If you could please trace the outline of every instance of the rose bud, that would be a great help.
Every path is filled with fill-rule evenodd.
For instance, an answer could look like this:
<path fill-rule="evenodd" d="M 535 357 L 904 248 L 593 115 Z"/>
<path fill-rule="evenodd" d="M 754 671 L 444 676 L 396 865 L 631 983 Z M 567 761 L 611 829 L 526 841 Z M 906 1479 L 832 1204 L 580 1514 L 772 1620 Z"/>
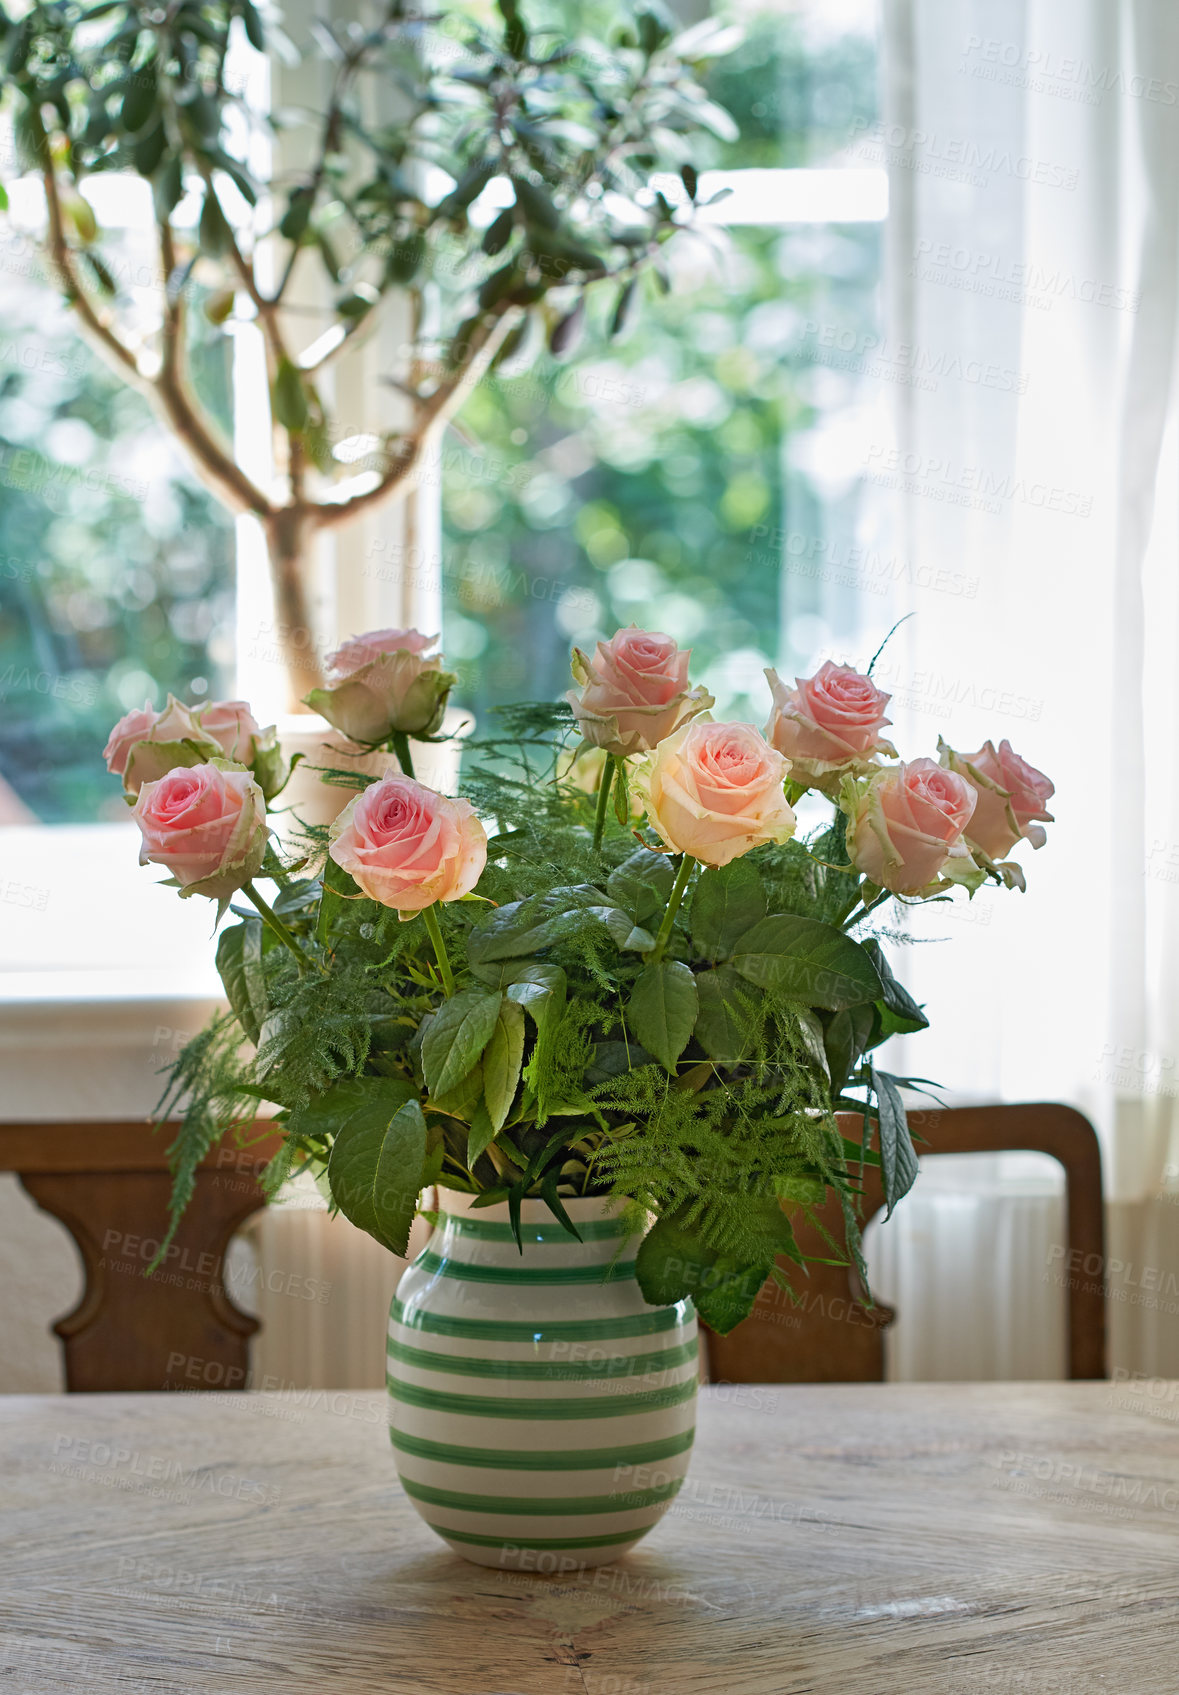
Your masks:
<path fill-rule="evenodd" d="M 942 877 L 977 886 L 983 879 L 962 839 L 975 806 L 975 791 L 965 780 L 926 757 L 877 772 L 867 779 L 846 781 L 840 803 L 848 818 L 847 848 L 851 863 L 874 883 L 897 894 L 921 894 Z"/>
<path fill-rule="evenodd" d="M 251 769 L 268 802 L 284 787 L 289 772 L 278 744 L 275 727 L 261 730 L 246 701 L 210 702 L 195 710 L 193 715 L 201 733 L 218 744 L 224 757 Z"/>
<path fill-rule="evenodd" d="M 791 761 L 791 778 L 795 782 L 833 792 L 844 775 L 868 772 L 878 756 L 896 757 L 896 749 L 879 733 L 890 721 L 884 713 L 891 697 L 875 687 L 870 678 L 852 668 L 826 661 L 811 678 L 797 679 L 793 690 L 782 682 L 773 668 L 764 672 L 772 690 L 773 706 L 765 734 L 770 743 Z"/>
<path fill-rule="evenodd" d="M 442 668 L 441 655 L 426 652 L 439 640 L 414 630 L 387 629 L 352 638 L 328 657 L 327 684 L 304 697 L 307 704 L 352 741 L 370 747 L 388 742 L 396 732 L 417 737 L 435 734 L 441 725 L 449 693 L 458 677 Z"/>
<path fill-rule="evenodd" d="M 615 633 L 608 643 L 598 643 L 593 658 L 574 648 L 572 670 L 581 690 L 572 690 L 566 695 L 584 739 L 614 756 L 624 757 L 651 750 L 690 718 L 712 706 L 713 698 L 702 688 L 688 688 L 689 650 L 681 651 L 669 636 L 639 630 L 633 626 Z"/>
<path fill-rule="evenodd" d="M 391 775 L 375 783 L 353 799 L 332 824 L 329 853 L 368 897 L 403 913 L 413 913 L 438 902 L 456 901 L 475 887 L 487 860 L 487 837 L 468 800 L 447 798 L 402 775 Z"/>
<path fill-rule="evenodd" d="M 199 764 L 222 756 L 222 746 L 201 728 L 192 710 L 169 694 L 165 708 L 157 713 L 147 704 L 126 714 L 112 729 L 104 753 L 109 771 L 123 778 L 125 792 L 129 795 L 137 794 L 144 783 L 158 780 L 170 771 L 182 766 Z"/>
<path fill-rule="evenodd" d="M 1003 860 L 1020 839 L 1027 839 L 1038 850 L 1048 839 L 1041 824 L 1055 821 L 1044 805 L 1054 793 L 1054 783 L 1014 752 L 1009 741 L 1001 741 L 998 751 L 990 740 L 973 754 L 959 754 L 939 739 L 942 765 L 966 780 L 976 792 L 976 803 L 965 837 L 993 861 Z"/>
<path fill-rule="evenodd" d="M 796 819 L 783 791 L 790 764 L 751 724 L 702 721 L 687 723 L 660 744 L 637 769 L 634 788 L 644 799 L 649 822 L 667 846 L 712 866 L 723 866 L 764 842 L 785 842 L 794 834 Z"/>
<path fill-rule="evenodd" d="M 201 894 L 221 900 L 239 890 L 260 871 L 267 844 L 265 805 L 261 790 L 249 772 L 218 761 L 175 769 L 159 780 L 144 783 L 132 811 L 143 837 L 139 862 L 164 865 L 180 885 L 181 895 Z"/>

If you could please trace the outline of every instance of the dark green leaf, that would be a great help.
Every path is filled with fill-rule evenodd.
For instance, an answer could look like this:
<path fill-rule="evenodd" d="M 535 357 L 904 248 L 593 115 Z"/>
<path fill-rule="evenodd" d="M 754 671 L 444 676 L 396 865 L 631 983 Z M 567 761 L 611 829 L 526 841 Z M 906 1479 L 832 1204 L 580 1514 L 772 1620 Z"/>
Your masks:
<path fill-rule="evenodd" d="M 824 1020 L 824 1047 L 834 1098 L 841 1094 L 861 1055 L 870 1044 L 876 1017 L 875 1005 L 865 1003 L 834 1012 Z"/>
<path fill-rule="evenodd" d="M 502 994 L 483 990 L 466 990 L 448 999 L 431 1017 L 421 1047 L 423 1071 L 431 1096 L 438 1098 L 446 1096 L 467 1078 L 479 1060 L 495 1029 L 502 998 Z"/>
<path fill-rule="evenodd" d="M 141 130 L 156 108 L 158 93 L 156 64 L 154 60 L 137 69 L 132 75 L 122 103 L 121 114 L 122 126 L 127 133 L 134 134 Z"/>
<path fill-rule="evenodd" d="M 163 156 L 166 145 L 166 131 L 163 122 L 158 122 L 142 137 L 135 144 L 132 155 L 135 170 L 144 177 L 152 177 Z"/>
<path fill-rule="evenodd" d="M 505 995 L 500 1006 L 494 1027 L 483 1057 L 484 1097 L 491 1122 L 496 1133 L 504 1125 L 512 1106 L 520 1076 L 524 1042 L 524 1009 L 514 1000 Z"/>
<path fill-rule="evenodd" d="M 680 169 L 680 176 L 690 200 L 695 201 L 698 189 L 698 177 L 695 169 L 690 163 L 684 163 Z"/>
<path fill-rule="evenodd" d="M 485 231 L 481 245 L 484 253 L 490 257 L 495 257 L 509 244 L 514 228 L 514 209 L 509 207 L 500 212 Z"/>
<path fill-rule="evenodd" d="M 280 232 L 285 239 L 298 243 L 308 228 L 315 199 L 314 190 L 307 186 L 301 186 L 294 189 L 289 196 L 287 208 L 279 226 Z"/>
<path fill-rule="evenodd" d="M 410 1099 L 389 1117 L 383 1107 L 356 1111 L 336 1137 L 328 1164 L 328 1179 L 332 1194 L 341 1212 L 395 1254 L 404 1256 L 423 1180 L 426 1161 L 426 1126 L 418 1100 Z"/>
<path fill-rule="evenodd" d="M 164 158 L 154 178 L 153 197 L 157 216 L 167 220 L 183 197 L 184 190 L 181 157 L 177 154 L 171 154 Z"/>
<path fill-rule="evenodd" d="M 743 1264 L 717 1253 L 701 1241 L 698 1230 L 673 1213 L 660 1218 L 644 1238 L 636 1257 L 636 1275 L 643 1297 L 650 1305 L 668 1305 L 691 1297 L 701 1318 L 723 1336 L 749 1314 L 762 1284 L 773 1268 L 772 1255 L 755 1264 Z"/>
<path fill-rule="evenodd" d="M 690 931 L 697 949 L 707 958 L 727 958 L 740 938 L 765 916 L 766 899 L 761 880 L 754 867 L 741 858 L 722 868 L 706 868 L 700 875 L 693 890 L 690 912 Z"/>
<path fill-rule="evenodd" d="M 742 935 L 734 948 L 733 962 L 742 975 L 759 987 L 777 989 L 806 1005 L 833 1010 L 877 999 L 882 992 L 877 971 L 861 945 L 833 926 L 798 916 L 770 915 Z"/>
<path fill-rule="evenodd" d="M 883 985 L 882 1001 L 886 1016 L 883 1022 L 883 1034 L 912 1033 L 929 1027 L 929 1022 L 922 1009 L 895 978 L 889 966 L 878 941 L 870 938 L 861 943 L 873 961 Z"/>
<path fill-rule="evenodd" d="M 485 1101 L 479 1101 L 471 1118 L 466 1156 L 468 1169 L 472 1170 L 479 1159 L 494 1140 L 497 1133 L 496 1127 L 492 1122 Z"/>
<path fill-rule="evenodd" d="M 232 247 L 232 230 L 221 208 L 213 188 L 210 184 L 206 189 L 199 224 L 199 243 L 202 252 L 209 257 L 220 258 Z"/>
<path fill-rule="evenodd" d="M 214 960 L 229 1003 L 249 1040 L 257 1045 L 260 1039 L 260 1031 L 269 1009 L 262 963 L 262 925 L 259 919 L 252 918 L 220 931 Z"/>
<path fill-rule="evenodd" d="M 38 13 L 35 8 L 27 14 L 15 28 L 7 53 L 6 68 L 9 76 L 16 76 L 23 70 L 28 60 L 35 37 L 36 25 L 40 21 Z"/>
<path fill-rule="evenodd" d="M 629 321 L 637 294 L 638 277 L 632 277 L 624 286 L 620 293 L 612 315 L 609 331 L 609 337 L 614 338 L 620 335 Z"/>
<path fill-rule="evenodd" d="M 243 24 L 248 41 L 256 51 L 264 52 L 266 46 L 265 35 L 261 18 L 252 0 L 242 0 L 241 13 Z"/>
<path fill-rule="evenodd" d="M 307 395 L 299 372 L 290 360 L 282 359 L 278 366 L 273 386 L 273 405 L 276 421 L 286 429 L 297 432 L 305 428 L 309 414 Z"/>
<path fill-rule="evenodd" d="M 606 882 L 606 893 L 639 923 L 665 908 L 674 884 L 674 869 L 668 856 L 641 846 L 612 871 Z"/>
<path fill-rule="evenodd" d="M 918 1161 L 912 1142 L 903 1101 L 895 1077 L 871 1067 L 872 1086 L 877 1101 L 881 1171 L 887 1206 L 887 1216 L 891 1216 L 894 1207 L 912 1186 L 918 1172 Z"/>
<path fill-rule="evenodd" d="M 710 1058 L 721 1064 L 736 1064 L 750 1055 L 760 1023 L 755 994 L 730 964 L 700 973 L 695 978 L 699 1005 L 694 1033 L 696 1039 Z"/>
<path fill-rule="evenodd" d="M 698 1000 L 695 978 L 689 967 L 679 961 L 664 960 L 645 965 L 634 983 L 627 1007 L 628 1025 L 645 1048 L 655 1055 L 668 1071 L 672 1071 L 690 1037 L 697 1018 Z"/>
<path fill-rule="evenodd" d="M 560 228 L 561 216 L 547 191 L 524 178 L 514 177 L 512 181 L 517 205 L 524 219 L 528 224 L 552 231 Z"/>

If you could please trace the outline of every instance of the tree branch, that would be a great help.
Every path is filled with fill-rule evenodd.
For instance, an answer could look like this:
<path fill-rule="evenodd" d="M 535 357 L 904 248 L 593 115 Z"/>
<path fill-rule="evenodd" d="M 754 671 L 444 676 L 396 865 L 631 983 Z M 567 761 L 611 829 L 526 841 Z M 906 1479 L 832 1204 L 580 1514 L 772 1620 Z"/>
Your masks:
<path fill-rule="evenodd" d="M 417 479 L 428 443 L 458 409 L 479 382 L 520 316 L 521 308 L 507 303 L 488 315 L 468 339 L 469 354 L 464 366 L 421 404 L 414 431 L 373 487 L 338 501 L 327 500 L 310 505 L 308 512 L 309 521 L 320 529 L 334 527 L 383 502 L 395 491 L 407 492 Z"/>
<path fill-rule="evenodd" d="M 179 291 L 173 300 L 168 289 L 176 268 L 174 243 L 170 226 L 165 218 L 157 218 L 164 291 L 164 321 L 161 336 L 162 360 L 160 374 L 153 385 L 158 401 L 174 431 L 214 491 L 234 510 L 269 518 L 273 513 L 273 505 L 233 458 L 231 451 L 217 439 L 191 398 L 185 376 L 183 295 Z"/>
<path fill-rule="evenodd" d="M 84 290 L 73 262 L 73 255 L 66 238 L 55 174 L 52 164 L 47 164 L 42 173 L 47 205 L 49 238 L 49 254 L 70 304 L 76 312 L 88 339 L 105 361 L 143 393 L 150 393 L 151 381 L 140 369 L 135 354 L 102 319 Z"/>

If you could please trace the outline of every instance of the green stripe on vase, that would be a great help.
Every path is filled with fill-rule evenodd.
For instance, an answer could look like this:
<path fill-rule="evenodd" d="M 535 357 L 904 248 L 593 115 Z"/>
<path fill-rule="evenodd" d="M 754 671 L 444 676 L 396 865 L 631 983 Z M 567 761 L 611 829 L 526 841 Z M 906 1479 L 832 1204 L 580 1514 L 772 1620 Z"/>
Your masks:
<path fill-rule="evenodd" d="M 408 1328 L 435 1334 L 472 1340 L 544 1343 L 567 1340 L 611 1340 L 656 1334 L 692 1320 L 696 1314 L 690 1302 L 685 1302 L 683 1314 L 677 1307 L 653 1309 L 636 1314 L 598 1319 L 514 1321 L 461 1318 L 415 1308 L 407 1319 L 405 1305 L 395 1297 L 392 1304 L 391 1317 Z"/>
<path fill-rule="evenodd" d="M 414 1262 L 414 1268 L 445 1278 L 516 1286 L 535 1285 L 598 1285 L 634 1279 L 635 1260 L 544 1267 L 532 1265 L 481 1263 L 440 1256 L 427 1248 Z"/>
<path fill-rule="evenodd" d="M 694 1426 L 681 1433 L 656 1441 L 604 1448 L 577 1450 L 515 1450 L 483 1448 L 436 1442 L 391 1428 L 390 1434 L 393 1447 L 414 1457 L 452 1464 L 503 1470 L 544 1471 L 613 1469 L 625 1465 L 646 1465 L 677 1456 L 691 1448 L 695 1432 Z"/>
<path fill-rule="evenodd" d="M 566 1538 L 540 1539 L 530 1536 L 513 1537 L 500 1535 L 484 1535 L 452 1529 L 427 1519 L 428 1526 L 443 1538 L 484 1547 L 515 1547 L 539 1551 L 570 1551 L 623 1544 L 639 1540 L 649 1527 L 642 1527 L 618 1533 Z"/>
<path fill-rule="evenodd" d="M 459 1415 L 543 1422 L 560 1419 L 603 1418 L 641 1414 L 679 1405 L 693 1397 L 697 1386 L 695 1375 L 672 1388 L 612 1396 L 573 1396 L 547 1399 L 463 1395 L 432 1390 L 399 1381 L 387 1374 L 387 1388 L 394 1398 L 412 1406 Z"/>
<path fill-rule="evenodd" d="M 427 1504 L 455 1510 L 527 1517 L 544 1516 L 588 1516 L 626 1511 L 637 1511 L 671 1500 L 678 1492 L 684 1479 L 678 1478 L 664 1485 L 619 1496 L 535 1497 L 489 1496 L 428 1486 L 402 1476 L 402 1487 L 408 1495 Z"/>
<path fill-rule="evenodd" d="M 475 1216 L 442 1214 L 439 1219 L 442 1225 L 456 1234 L 477 1240 L 501 1243 L 516 1247 L 517 1241 L 511 1225 Z M 559 1245 L 577 1247 L 577 1240 L 560 1223 L 521 1224 L 521 1239 L 528 1245 Z M 597 1221 L 583 1221 L 576 1224 L 582 1243 L 622 1238 L 631 1233 L 619 1218 Z"/>
<path fill-rule="evenodd" d="M 631 1355 L 613 1355 L 601 1360 L 508 1361 L 436 1352 L 401 1343 L 391 1338 L 387 1344 L 387 1358 L 406 1365 L 448 1374 L 533 1381 L 576 1382 L 624 1379 L 674 1369 L 697 1357 L 697 1340 L 653 1352 Z"/>

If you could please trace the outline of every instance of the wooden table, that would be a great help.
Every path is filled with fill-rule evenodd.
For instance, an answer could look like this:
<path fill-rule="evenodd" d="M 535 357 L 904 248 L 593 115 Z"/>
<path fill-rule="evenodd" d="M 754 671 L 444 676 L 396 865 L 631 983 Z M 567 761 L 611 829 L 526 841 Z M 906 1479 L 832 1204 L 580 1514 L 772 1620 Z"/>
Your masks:
<path fill-rule="evenodd" d="M 618 1566 L 569 1577 L 501 1573 L 465 1564 L 440 1546 L 409 1507 L 394 1477 L 379 1394 L 15 1397 L 0 1403 L 0 1690 L 9 1695 L 270 1691 L 287 1695 L 866 1695 L 1174 1695 L 1179 1682 L 1179 1383 L 1031 1385 L 715 1387 L 703 1395 L 696 1460 L 676 1508 L 637 1553 Z"/>

